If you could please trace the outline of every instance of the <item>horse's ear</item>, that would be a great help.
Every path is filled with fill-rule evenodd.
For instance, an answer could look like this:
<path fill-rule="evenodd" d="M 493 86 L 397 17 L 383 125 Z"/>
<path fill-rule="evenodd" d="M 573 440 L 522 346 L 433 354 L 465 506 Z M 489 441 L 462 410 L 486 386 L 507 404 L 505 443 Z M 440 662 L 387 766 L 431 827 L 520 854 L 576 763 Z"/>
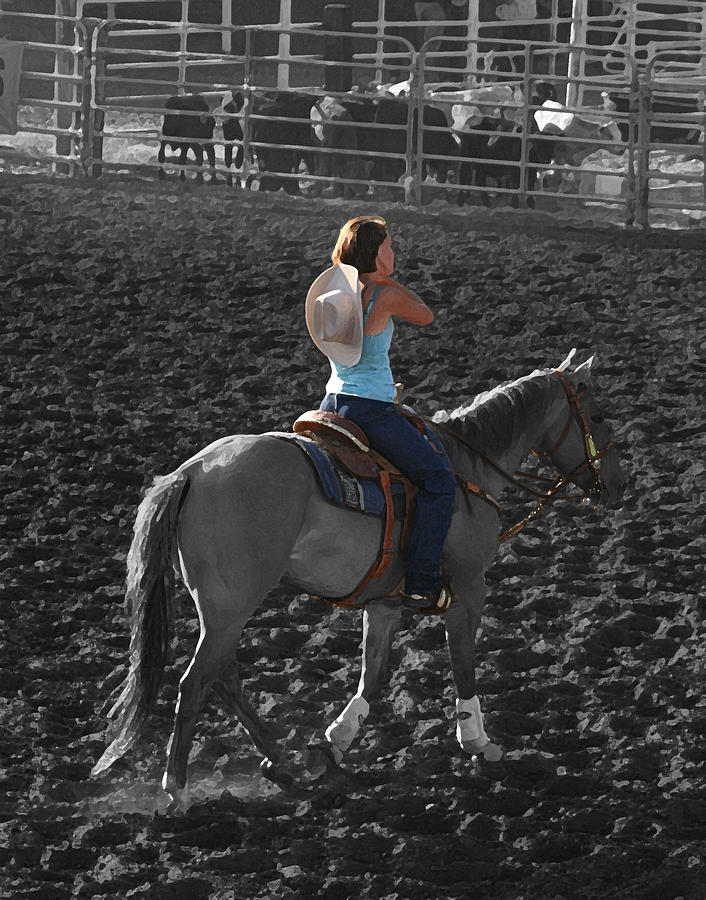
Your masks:
<path fill-rule="evenodd" d="M 583 394 L 587 389 L 591 382 L 592 373 L 591 369 L 594 359 L 592 355 L 589 359 L 577 366 L 575 370 L 571 374 L 571 380 L 575 387 L 579 395 Z"/>
<path fill-rule="evenodd" d="M 587 379 L 591 377 L 591 368 L 596 355 L 592 355 L 591 357 L 577 367 L 572 374 L 577 377 Z"/>
<path fill-rule="evenodd" d="M 570 364 L 577 351 L 576 347 L 572 349 L 564 361 L 557 367 L 557 371 L 567 371 Z"/>

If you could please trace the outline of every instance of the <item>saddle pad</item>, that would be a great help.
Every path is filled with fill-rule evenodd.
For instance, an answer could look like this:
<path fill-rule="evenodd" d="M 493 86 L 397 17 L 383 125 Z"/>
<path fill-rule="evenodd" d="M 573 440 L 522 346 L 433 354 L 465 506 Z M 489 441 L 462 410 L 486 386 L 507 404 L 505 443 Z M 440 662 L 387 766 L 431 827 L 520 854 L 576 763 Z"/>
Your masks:
<path fill-rule="evenodd" d="M 312 465 L 327 499 L 336 505 L 377 516 L 385 516 L 385 498 L 382 490 L 376 482 L 369 478 L 359 479 L 348 473 L 341 470 L 336 464 L 334 457 L 312 439 L 296 434 L 278 433 L 269 433 L 275 437 L 295 443 L 307 456 Z M 403 521 L 406 511 L 406 497 L 404 485 L 398 482 L 392 482 L 391 488 L 395 517 Z"/>

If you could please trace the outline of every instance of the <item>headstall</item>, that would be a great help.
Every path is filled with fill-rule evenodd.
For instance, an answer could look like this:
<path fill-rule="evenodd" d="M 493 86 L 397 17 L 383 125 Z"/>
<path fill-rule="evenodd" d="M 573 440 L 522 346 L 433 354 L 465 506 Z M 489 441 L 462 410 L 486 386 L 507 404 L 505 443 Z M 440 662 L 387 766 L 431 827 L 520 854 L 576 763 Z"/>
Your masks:
<path fill-rule="evenodd" d="M 556 499 L 559 492 L 589 466 L 593 471 L 593 479 L 586 492 L 569 495 L 562 495 L 560 499 L 575 499 L 582 498 L 582 505 L 589 502 L 591 495 L 598 492 L 598 499 L 596 506 L 600 505 L 603 489 L 603 483 L 601 477 L 601 460 L 613 446 L 610 442 L 602 449 L 598 450 L 587 419 L 579 402 L 585 392 L 578 394 L 572 385 L 564 378 L 561 370 L 555 370 L 553 374 L 559 379 L 568 397 L 570 410 L 566 425 L 555 446 L 549 451 L 543 452 L 531 451 L 538 458 L 550 457 L 558 451 L 568 436 L 573 421 L 577 419 L 582 431 L 586 456 L 586 460 L 565 476 L 559 475 L 553 479 L 548 477 L 520 470 L 514 474 L 550 484 L 545 495 L 531 489 L 501 468 L 464 437 L 441 423 L 433 423 L 434 427 L 443 429 L 468 446 L 509 482 L 540 500 L 539 504 L 520 522 L 500 535 L 499 542 L 503 542 L 520 531 L 543 510 L 547 503 Z"/>

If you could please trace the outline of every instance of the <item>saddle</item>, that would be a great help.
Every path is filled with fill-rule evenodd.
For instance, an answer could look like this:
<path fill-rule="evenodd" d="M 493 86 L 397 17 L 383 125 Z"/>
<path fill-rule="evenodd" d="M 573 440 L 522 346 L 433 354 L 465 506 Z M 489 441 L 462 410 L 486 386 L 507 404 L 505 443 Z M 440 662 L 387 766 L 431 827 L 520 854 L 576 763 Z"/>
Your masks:
<path fill-rule="evenodd" d="M 390 565 L 393 555 L 392 541 L 395 520 L 403 522 L 399 548 L 404 550 L 408 541 L 417 489 L 401 471 L 372 447 L 364 430 L 354 423 L 335 413 L 313 409 L 301 415 L 293 424 L 293 433 L 275 433 L 278 438 L 294 440 L 308 456 L 317 472 L 321 485 L 329 500 L 353 509 L 384 516 L 385 522 L 382 543 L 378 556 L 363 580 L 351 594 L 342 598 L 318 598 L 335 606 L 345 608 L 362 608 L 369 601 L 355 602 L 371 580 L 381 577 Z M 434 432 L 427 427 L 427 421 L 405 405 L 399 404 L 397 409 L 427 440 L 432 448 L 448 461 L 446 450 Z M 500 512 L 500 507 L 493 497 L 473 482 L 457 477 L 457 482 L 464 491 L 470 510 L 469 494 L 476 495 Z M 424 614 L 438 614 L 446 610 L 429 607 L 418 610 Z M 332 475 L 326 460 L 333 461 L 338 470 L 339 480 Z M 401 513 L 399 502 L 400 498 L 404 501 Z"/>
<path fill-rule="evenodd" d="M 379 555 L 363 580 L 351 594 L 341 599 L 320 598 L 338 607 L 349 608 L 361 605 L 355 602 L 364 589 L 371 580 L 382 576 L 389 566 L 393 556 L 392 542 L 395 519 L 395 488 L 403 490 L 405 502 L 402 517 L 402 534 L 400 545 L 403 549 L 408 541 L 417 489 L 403 473 L 387 459 L 372 448 L 365 432 L 353 422 L 335 413 L 313 409 L 301 415 L 293 424 L 294 433 L 314 441 L 331 455 L 342 468 L 355 478 L 374 482 L 382 492 L 384 499 L 384 514 L 385 522 L 381 549 Z M 400 411 L 421 434 L 429 434 L 424 420 L 408 408 L 401 407 Z M 438 452 L 446 454 L 444 448 L 434 440 L 432 444 Z"/>
<path fill-rule="evenodd" d="M 335 413 L 313 409 L 303 414 L 294 422 L 293 431 L 297 434 L 309 434 L 316 440 L 324 443 L 343 466 L 353 475 L 363 478 L 378 478 L 379 471 L 386 471 L 395 476 L 404 479 L 403 475 L 393 464 L 372 448 L 365 432 L 353 422 Z M 426 432 L 426 426 L 423 419 L 407 408 L 401 407 L 400 412 L 423 436 Z"/>

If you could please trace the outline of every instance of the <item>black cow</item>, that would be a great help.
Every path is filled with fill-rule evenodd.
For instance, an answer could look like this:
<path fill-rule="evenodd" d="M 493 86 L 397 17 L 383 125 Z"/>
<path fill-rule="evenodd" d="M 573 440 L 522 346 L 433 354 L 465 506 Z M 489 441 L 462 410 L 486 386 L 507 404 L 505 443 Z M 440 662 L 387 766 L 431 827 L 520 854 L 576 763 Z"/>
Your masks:
<path fill-rule="evenodd" d="M 291 92 L 270 92 L 266 94 L 254 95 L 250 109 L 251 145 L 260 167 L 260 191 L 275 191 L 282 188 L 289 194 L 299 194 L 299 180 L 296 176 L 303 158 L 309 172 L 315 171 L 316 162 L 313 152 L 311 109 L 315 98 L 311 94 Z"/>
<path fill-rule="evenodd" d="M 459 134 L 459 154 L 462 160 L 459 173 L 459 184 L 464 185 L 473 185 L 482 189 L 481 199 L 485 206 L 493 206 L 493 196 L 487 189 L 490 178 L 499 187 L 518 191 L 520 186 L 520 168 L 513 163 L 519 163 L 522 147 L 522 136 L 516 129 L 515 123 L 502 118 L 498 119 L 484 116 L 476 128 Z M 459 192 L 458 199 L 459 204 L 463 203 L 467 192 Z M 517 205 L 517 196 L 515 192 L 511 198 L 513 206 Z"/>
<path fill-rule="evenodd" d="M 165 103 L 165 110 L 173 110 L 175 113 L 164 113 L 162 125 L 158 161 L 162 166 L 165 162 L 165 149 L 168 144 L 173 151 L 179 151 L 179 165 L 186 166 L 189 149 L 193 154 L 197 165 L 202 168 L 205 152 L 214 179 L 215 175 L 215 151 L 213 140 L 215 121 L 207 101 L 200 93 L 169 97 Z M 180 178 L 185 180 L 185 172 L 183 168 L 180 172 Z M 160 179 L 165 176 L 164 169 L 160 168 Z M 202 179 L 202 174 L 200 170 L 197 178 Z"/>
<path fill-rule="evenodd" d="M 312 108 L 312 115 L 316 120 L 313 129 L 313 141 L 316 152 L 315 174 L 331 179 L 327 188 L 319 181 L 313 191 L 330 196 L 338 196 L 350 199 L 367 193 L 367 185 L 373 163 L 358 152 L 365 149 L 368 143 L 369 130 L 366 126 L 374 120 L 375 107 L 364 98 L 327 96 L 316 98 Z"/>
<path fill-rule="evenodd" d="M 300 165 L 303 160 L 309 174 L 331 179 L 331 185 L 325 189 L 323 181 L 315 181 L 312 191 L 350 198 L 368 189 L 339 179 L 366 181 L 369 171 L 358 154 L 360 132 L 352 123 L 359 121 L 371 121 L 372 108 L 352 97 L 344 99 L 306 92 L 290 91 L 269 91 L 251 95 L 245 108 L 242 92 L 232 92 L 230 99 L 221 109 L 231 115 L 224 120 L 224 136 L 227 141 L 236 141 L 235 166 L 240 167 L 243 161 L 243 114 L 248 114 L 251 154 L 259 169 L 259 188 L 263 191 L 275 191 L 282 188 L 289 194 L 300 194 Z M 233 160 L 226 143 L 225 162 L 229 168 Z"/>
<path fill-rule="evenodd" d="M 227 177 L 228 184 L 232 186 L 233 182 L 230 169 L 234 162 L 236 169 L 241 169 L 243 162 L 243 134 L 241 116 L 244 103 L 244 96 L 242 92 L 229 92 L 224 95 L 221 105 L 215 113 L 223 115 L 222 125 L 224 141 L 224 164 L 229 171 Z"/>
<path fill-rule="evenodd" d="M 406 158 L 410 113 L 410 104 L 406 98 L 385 96 L 379 99 L 369 99 L 375 108 L 373 122 L 376 127 L 365 129 L 359 141 L 361 148 L 376 154 L 372 170 L 372 181 L 392 183 L 401 181 L 407 169 Z M 422 118 L 422 146 L 423 164 L 422 179 L 429 177 L 442 184 L 447 181 L 449 170 L 454 167 L 450 159 L 456 157 L 457 149 L 446 116 L 442 110 L 429 103 L 424 103 Z M 416 158 L 418 150 L 418 110 L 415 104 L 411 106 L 412 152 Z"/>
<path fill-rule="evenodd" d="M 489 208 L 496 201 L 493 192 L 487 190 L 489 178 L 498 186 L 513 192 L 510 196 L 511 205 L 516 208 L 519 204 L 519 192 L 522 185 L 522 174 L 520 166 L 522 155 L 523 130 L 521 125 L 501 114 L 499 117 L 484 117 L 474 129 L 458 133 L 459 153 L 463 161 L 460 167 L 459 180 L 462 185 L 474 185 L 482 189 L 481 200 Z M 531 116 L 526 148 L 528 165 L 524 185 L 527 192 L 535 191 L 540 172 L 553 161 L 570 162 L 570 151 L 577 149 L 575 144 L 562 147 L 562 135 L 556 131 L 550 136 L 540 133 L 535 118 Z M 557 101 L 557 95 L 554 86 L 547 82 L 538 82 L 533 86 L 532 107 L 539 107 L 547 101 Z M 466 192 L 459 192 L 458 201 L 461 206 L 466 198 Z M 534 200 L 530 195 L 527 199 L 527 206 L 534 207 Z"/>

